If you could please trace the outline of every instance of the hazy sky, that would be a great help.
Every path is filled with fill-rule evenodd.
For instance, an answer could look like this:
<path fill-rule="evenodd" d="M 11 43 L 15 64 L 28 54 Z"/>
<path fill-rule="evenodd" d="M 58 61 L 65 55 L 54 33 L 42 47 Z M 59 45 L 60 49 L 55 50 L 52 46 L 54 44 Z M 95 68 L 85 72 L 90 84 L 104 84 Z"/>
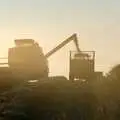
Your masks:
<path fill-rule="evenodd" d="M 0 0 L 0 30 L 1 34 L 0 35 L 1 42 L 0 47 L 0 56 L 7 55 L 7 49 L 13 45 L 13 40 L 16 38 L 32 38 L 39 42 L 42 47 L 43 47 L 45 52 L 49 51 L 53 47 L 75 32 L 78 33 L 79 41 L 81 50 L 96 50 L 96 70 L 100 70 L 107 71 L 111 66 L 120 62 L 120 55 L 119 53 L 120 49 L 119 44 L 120 46 L 120 38 L 119 34 L 120 30 L 120 0 Z M 74 45 L 72 42 L 70 44 L 60 51 L 58 52 L 49 59 L 50 65 L 50 71 L 54 75 L 58 74 L 62 75 L 68 75 L 69 71 L 69 49 L 75 50 Z"/>

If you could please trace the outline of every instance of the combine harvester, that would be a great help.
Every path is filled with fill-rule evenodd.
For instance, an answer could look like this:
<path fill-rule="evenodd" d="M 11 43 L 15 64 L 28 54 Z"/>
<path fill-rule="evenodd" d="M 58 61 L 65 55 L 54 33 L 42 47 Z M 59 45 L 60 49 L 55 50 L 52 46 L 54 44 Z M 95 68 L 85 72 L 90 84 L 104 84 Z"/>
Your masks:
<path fill-rule="evenodd" d="M 70 71 L 69 78 L 72 82 L 73 81 L 76 79 L 88 79 L 86 80 L 93 78 L 94 77 L 96 72 L 94 70 L 95 52 L 93 51 L 85 52 L 80 50 L 78 43 L 77 35 L 75 34 L 74 34 L 68 38 L 56 47 L 54 48 L 46 54 L 43 53 L 42 49 L 37 42 L 36 42 L 32 39 L 17 39 L 13 42 L 15 42 L 15 46 L 11 48 L 8 49 L 8 58 L 0 58 L 1 59 L 6 59 L 9 61 L 6 63 L 0 63 L 0 65 L 9 65 L 6 67 L 0 67 L 0 80 L 9 79 L 13 79 L 32 80 L 38 80 L 42 78 L 48 78 L 49 76 L 49 71 L 48 58 L 67 44 L 71 41 L 74 41 L 77 51 L 73 52 L 70 52 Z"/>

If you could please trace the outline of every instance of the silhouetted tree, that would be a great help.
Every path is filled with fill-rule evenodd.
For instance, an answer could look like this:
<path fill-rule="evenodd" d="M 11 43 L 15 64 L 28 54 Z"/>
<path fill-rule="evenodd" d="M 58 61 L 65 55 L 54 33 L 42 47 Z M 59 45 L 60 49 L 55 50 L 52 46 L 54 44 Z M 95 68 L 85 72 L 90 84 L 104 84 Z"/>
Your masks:
<path fill-rule="evenodd" d="M 109 79 L 114 80 L 119 80 L 120 78 L 120 64 L 118 64 L 114 66 L 109 72 L 107 76 Z"/>

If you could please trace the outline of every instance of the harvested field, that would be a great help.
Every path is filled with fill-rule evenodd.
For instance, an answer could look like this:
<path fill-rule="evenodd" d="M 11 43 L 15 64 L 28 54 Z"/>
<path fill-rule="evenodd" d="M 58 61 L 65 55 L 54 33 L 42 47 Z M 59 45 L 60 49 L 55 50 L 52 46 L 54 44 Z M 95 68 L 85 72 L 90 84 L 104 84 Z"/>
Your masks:
<path fill-rule="evenodd" d="M 1 96 L 5 96 L 0 98 L 2 98 L 6 97 L 7 102 L 4 105 L 4 111 L 8 111 L 6 110 L 9 109 L 14 112 L 10 113 L 12 114 L 16 114 L 13 116 L 18 116 L 16 112 L 20 113 L 20 111 L 28 116 L 33 119 L 37 120 L 37 118 L 44 120 L 46 120 L 47 114 L 50 120 L 49 114 L 50 116 L 51 114 L 51 120 L 57 115 L 58 117 L 62 116 L 61 120 L 63 120 L 63 115 L 64 117 L 64 119 L 67 120 L 67 119 L 71 120 L 75 119 L 76 120 L 81 120 L 84 116 L 84 120 L 88 120 L 87 119 L 89 116 L 89 120 L 93 120 L 97 113 L 96 114 L 97 108 L 97 99 L 90 89 L 90 86 L 80 86 L 82 85 L 77 83 L 79 82 L 72 83 L 72 82 L 62 78 L 56 77 L 46 80 L 42 80 L 36 83 L 29 83 L 16 87 L 10 91 L 6 92 Z M 9 113 L 5 112 L 7 113 L 4 115 L 7 118 L 11 119 Z M 9 105 L 12 107 L 8 107 L 8 103 L 10 103 Z M 22 113 L 21 116 L 23 115 Z M 77 117 L 76 119 L 74 118 Z"/>

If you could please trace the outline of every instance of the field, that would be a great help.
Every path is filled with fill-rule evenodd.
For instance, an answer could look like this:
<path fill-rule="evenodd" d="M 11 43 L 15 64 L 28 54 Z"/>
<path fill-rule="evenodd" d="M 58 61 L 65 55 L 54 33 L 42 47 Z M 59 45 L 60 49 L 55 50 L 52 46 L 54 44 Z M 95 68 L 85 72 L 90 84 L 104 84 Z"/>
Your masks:
<path fill-rule="evenodd" d="M 30 119 L 30 120 L 34 119 L 37 120 L 39 119 L 44 120 L 48 120 L 48 118 L 51 120 L 101 120 L 99 119 L 106 120 L 112 120 L 109 118 L 113 118 L 115 112 L 117 108 L 110 110 L 112 106 L 110 102 L 113 99 L 110 99 L 112 94 L 107 94 L 111 91 L 106 86 L 105 82 L 96 82 L 87 84 L 84 84 L 79 81 L 73 82 L 69 81 L 64 77 L 50 77 L 52 78 L 40 80 L 36 83 L 32 82 L 19 82 L 19 84 L 16 84 L 11 90 L 11 87 L 8 88 L 7 92 L 2 92 L 1 97 L 1 101 L 3 101 L 1 104 L 1 115 L 5 120 L 9 119 L 10 120 L 14 118 L 16 120 L 19 118 L 17 117 L 22 118 L 19 120 L 23 120 L 23 118 L 26 118 L 26 120 Z"/>

